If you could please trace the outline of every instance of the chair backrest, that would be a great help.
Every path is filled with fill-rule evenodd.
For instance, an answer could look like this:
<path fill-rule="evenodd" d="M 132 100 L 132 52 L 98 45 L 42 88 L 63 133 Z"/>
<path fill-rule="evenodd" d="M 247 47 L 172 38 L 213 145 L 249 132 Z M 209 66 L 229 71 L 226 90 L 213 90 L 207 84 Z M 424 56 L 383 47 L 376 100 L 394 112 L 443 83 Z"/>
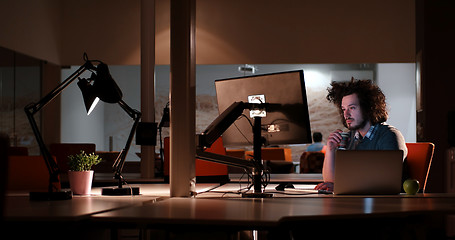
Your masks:
<path fill-rule="evenodd" d="M 421 189 L 424 193 L 427 183 L 428 177 L 430 170 L 432 159 L 434 151 L 434 144 L 429 142 L 420 142 L 418 143 L 406 143 L 408 150 L 407 158 L 406 158 L 408 170 L 408 174 L 410 178 L 417 179 L 420 183 Z"/>
<path fill-rule="evenodd" d="M 45 162 L 42 156 L 8 156 L 8 178 L 7 189 L 11 191 L 14 190 L 42 191 L 47 191 L 49 186 L 49 173 Z"/>
<path fill-rule="evenodd" d="M 263 160 L 275 160 L 292 162 L 292 150 L 289 148 L 270 147 L 268 148 L 261 148 L 261 156 Z M 245 158 L 248 159 L 252 159 L 255 152 L 251 151 L 246 151 L 245 154 Z"/>
<path fill-rule="evenodd" d="M 300 173 L 321 173 L 323 165 L 325 154 L 324 152 L 304 152 L 301 157 L 300 160 Z"/>
<path fill-rule="evenodd" d="M 196 159 L 195 166 L 195 172 L 196 176 L 217 176 L 228 175 L 227 165 Z M 164 140 L 164 175 L 169 177 L 170 163 L 170 137 L 165 137 Z M 226 151 L 222 142 L 222 138 L 219 138 L 213 143 L 211 147 L 206 150 L 208 152 L 214 153 L 222 155 L 226 155 Z"/>

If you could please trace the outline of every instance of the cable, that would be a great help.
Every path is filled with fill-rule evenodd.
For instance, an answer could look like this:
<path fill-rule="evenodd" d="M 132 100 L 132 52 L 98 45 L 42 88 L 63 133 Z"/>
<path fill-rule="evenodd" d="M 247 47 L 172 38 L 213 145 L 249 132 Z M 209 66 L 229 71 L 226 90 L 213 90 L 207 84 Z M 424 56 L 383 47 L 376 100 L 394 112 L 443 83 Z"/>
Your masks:
<path fill-rule="evenodd" d="M 200 192 L 196 192 L 196 196 L 200 194 L 211 192 L 215 192 L 213 190 L 218 188 L 222 186 L 223 185 L 218 185 L 220 186 L 216 186 L 204 191 Z"/>
<path fill-rule="evenodd" d="M 254 127 L 252 122 L 250 122 L 252 121 L 248 118 L 249 117 L 244 114 L 243 114 L 237 119 L 244 118 L 247 120 L 251 127 L 252 129 Z"/>
<path fill-rule="evenodd" d="M 245 170 L 239 180 L 239 189 L 235 191 L 213 191 L 216 189 L 222 186 L 223 185 L 213 187 L 213 188 L 200 192 L 198 192 L 196 196 L 201 194 L 210 193 L 220 193 L 223 195 L 220 197 L 225 197 L 226 194 L 233 194 L 240 195 L 249 191 L 252 187 L 253 186 L 252 181 L 252 176 Z M 248 176 L 248 180 L 246 188 L 242 186 L 242 179 L 243 179 L 246 174 Z"/>
<path fill-rule="evenodd" d="M 253 145 L 253 144 L 245 135 L 242 131 L 237 125 L 234 121 L 234 125 L 238 131 L 249 144 Z M 236 119 L 238 120 L 242 118 L 242 117 L 246 119 L 252 128 L 253 128 L 253 125 L 249 118 L 244 114 L 243 114 L 238 118 Z"/>

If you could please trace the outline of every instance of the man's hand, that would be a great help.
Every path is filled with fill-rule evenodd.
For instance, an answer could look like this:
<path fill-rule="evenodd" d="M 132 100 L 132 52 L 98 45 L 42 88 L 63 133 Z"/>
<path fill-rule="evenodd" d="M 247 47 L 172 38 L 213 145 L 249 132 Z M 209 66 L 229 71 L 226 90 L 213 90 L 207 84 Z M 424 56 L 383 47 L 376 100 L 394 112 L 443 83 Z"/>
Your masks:
<path fill-rule="evenodd" d="M 317 190 L 321 190 L 332 191 L 334 190 L 334 183 L 332 182 L 324 182 L 319 184 L 313 189 Z"/>
<path fill-rule="evenodd" d="M 334 151 L 335 150 L 338 148 L 338 144 L 341 142 L 342 138 L 341 134 L 342 132 L 342 130 L 338 129 L 330 134 L 327 141 L 327 146 L 328 150 Z"/>

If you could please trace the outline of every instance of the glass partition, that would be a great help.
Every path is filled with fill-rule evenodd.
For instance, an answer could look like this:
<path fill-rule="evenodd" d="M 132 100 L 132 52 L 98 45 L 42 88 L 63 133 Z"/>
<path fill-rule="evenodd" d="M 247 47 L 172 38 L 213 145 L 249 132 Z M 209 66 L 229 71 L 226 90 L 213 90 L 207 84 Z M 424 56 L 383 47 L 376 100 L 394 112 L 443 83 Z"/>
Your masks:
<path fill-rule="evenodd" d="M 382 88 L 386 95 L 389 106 L 389 123 L 401 129 L 407 141 L 415 141 L 415 63 L 368 64 L 360 63 L 358 64 L 275 64 L 197 65 L 196 70 L 196 131 L 201 132 L 218 116 L 218 112 L 214 82 L 217 79 L 236 77 L 247 75 L 269 73 L 303 69 L 305 80 L 312 132 L 317 131 L 322 133 L 324 143 L 329 133 L 336 129 L 343 128 L 336 108 L 326 100 L 327 89 L 332 81 L 342 81 L 349 80 L 353 77 L 360 79 L 371 79 Z M 99 151 L 120 151 L 125 143 L 133 121 L 116 105 L 102 103 L 103 107 L 94 110 L 99 112 L 87 117 L 83 106 L 81 92 L 73 85 L 73 90 L 67 89 L 62 94 L 62 142 L 95 142 Z M 134 108 L 140 110 L 140 66 L 109 66 L 113 77 L 122 90 L 125 102 Z M 155 118 L 157 122 L 161 121 L 163 110 L 169 100 L 169 85 L 170 67 L 166 65 L 160 65 L 156 67 L 155 78 Z M 301 154 L 307 149 L 307 144 L 279 146 L 292 149 L 292 162 L 299 163 Z M 141 161 L 136 153 L 140 153 L 140 147 L 133 142 L 126 161 Z M 88 118 L 92 129 L 74 128 L 74 122 L 87 121 Z M 62 71 L 62 79 L 64 79 L 75 70 L 73 68 Z M 163 138 L 169 135 L 169 128 L 164 127 L 162 132 Z M 74 113 L 76 106 L 80 106 L 80 113 Z M 69 103 L 73 107 L 64 107 Z M 64 113 L 64 108 L 71 112 Z M 159 145 L 155 150 L 159 152 Z M 250 68 L 254 68 L 254 74 Z"/>
<path fill-rule="evenodd" d="M 0 47 L 0 127 L 1 131 L 7 133 L 10 137 L 10 144 L 13 146 L 27 147 L 30 155 L 39 155 L 39 149 L 36 141 L 23 108 L 29 103 L 39 101 L 41 94 L 41 64 L 40 60 L 14 52 Z M 35 115 L 38 126 L 40 125 L 40 113 Z"/>

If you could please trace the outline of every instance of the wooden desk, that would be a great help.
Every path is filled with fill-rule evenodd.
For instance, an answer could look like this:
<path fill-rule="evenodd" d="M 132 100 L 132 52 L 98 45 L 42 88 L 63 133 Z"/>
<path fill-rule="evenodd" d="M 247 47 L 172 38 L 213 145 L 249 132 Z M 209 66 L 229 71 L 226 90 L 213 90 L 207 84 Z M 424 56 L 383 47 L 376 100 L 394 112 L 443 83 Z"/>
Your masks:
<path fill-rule="evenodd" d="M 7 195 L 5 203 L 5 220 L 9 222 L 22 221 L 33 221 L 37 220 L 44 221 L 76 221 L 89 219 L 91 215 L 98 213 L 110 211 L 134 206 L 141 205 L 145 202 L 152 202 L 158 199 L 169 197 L 169 184 L 149 184 L 145 185 L 131 185 L 135 187 L 140 187 L 141 195 L 137 196 L 101 196 L 101 188 L 94 188 L 91 195 L 87 196 L 74 195 L 72 200 L 50 201 L 30 201 L 28 193 L 20 192 L 11 192 Z M 196 184 L 196 190 L 200 192 L 218 185 L 216 184 Z"/>
<path fill-rule="evenodd" d="M 166 189 L 169 187 L 158 184 L 159 185 L 152 185 L 144 190 L 145 192 L 153 190 L 158 194 L 155 195 L 149 194 L 144 194 L 139 197 L 129 196 L 101 196 L 101 188 L 94 188 L 91 195 L 87 196 L 74 195 L 71 200 L 51 201 L 30 201 L 28 193 L 18 192 L 9 193 L 6 198 L 5 205 L 5 219 L 8 223 L 41 221 L 50 222 L 75 222 L 88 220 L 93 214 L 125 208 L 140 205 L 144 202 L 151 201 L 166 195 Z"/>
<path fill-rule="evenodd" d="M 455 214 L 455 196 L 437 195 L 422 197 L 346 197 L 328 197 L 323 197 L 281 198 L 251 199 L 232 198 L 226 199 L 171 198 L 160 201 L 145 203 L 141 206 L 95 214 L 93 218 L 98 221 L 119 222 L 155 225 L 185 225 L 189 224 L 202 227 L 213 226 L 220 227 L 224 226 L 237 227 L 241 229 L 265 229 L 271 227 L 277 227 L 284 222 L 293 222 L 315 220 L 333 220 L 372 217 L 401 217 L 430 214 Z"/>
<path fill-rule="evenodd" d="M 10 236 L 15 239 L 81 239 L 109 239 L 111 235 L 111 229 L 90 224 L 91 217 L 93 214 L 121 209 L 139 205 L 144 201 L 151 201 L 158 197 L 147 197 L 143 196 L 139 198 L 127 196 L 126 197 L 84 196 L 85 197 L 74 196 L 72 200 L 50 201 L 30 201 L 27 194 L 10 196 L 6 197 L 6 203 L 4 220 L 0 228 L 4 236 Z"/>
<path fill-rule="evenodd" d="M 327 234 L 327 238 L 344 236 L 351 237 L 370 238 L 372 233 L 379 231 L 385 234 L 415 234 L 416 229 L 426 234 L 432 234 L 436 227 L 438 234 L 445 234 L 445 226 L 440 224 L 441 217 L 451 214 L 455 214 L 455 194 L 422 194 L 414 196 L 401 195 L 389 196 L 356 196 L 308 195 L 297 197 L 289 197 L 285 195 L 278 195 L 274 198 L 258 199 L 243 199 L 230 195 L 226 198 L 214 197 L 214 195 L 199 194 L 196 198 L 174 198 L 164 199 L 160 201 L 146 202 L 141 206 L 134 207 L 96 214 L 91 217 L 93 221 L 110 225 L 114 227 L 122 226 L 139 227 L 144 227 L 148 229 L 166 229 L 170 231 L 187 231 L 193 234 L 216 230 L 220 231 L 233 232 L 244 230 L 257 230 L 264 231 L 280 239 L 285 239 L 284 235 L 292 234 L 297 239 L 303 236 L 323 238 L 320 233 Z M 327 227 L 335 231 L 327 232 Z M 229 188 L 224 186 L 223 191 Z"/>
<path fill-rule="evenodd" d="M 5 219 L 9 222 L 34 221 L 74 221 L 87 220 L 91 215 L 102 212 L 110 211 L 133 206 L 141 204 L 144 201 L 157 199 L 154 197 L 140 198 L 124 197 L 80 197 L 74 196 L 72 200 L 52 201 L 30 201 L 28 196 L 10 196 L 6 198 Z"/>
<path fill-rule="evenodd" d="M 243 230 L 261 230 L 283 239 L 283 235 L 291 233 L 295 236 L 316 234 L 320 238 L 321 231 L 327 234 L 327 227 L 338 229 L 342 232 L 333 231 L 334 236 L 356 233 L 362 235 L 371 231 L 404 231 L 402 229 L 434 229 L 433 219 L 455 213 L 455 194 L 422 194 L 415 196 L 357 196 L 307 195 L 299 197 L 289 197 L 276 194 L 276 198 L 256 199 L 243 199 L 236 196 L 223 199 L 221 193 L 211 194 L 200 194 L 193 198 L 169 198 L 169 186 L 165 184 L 140 185 L 142 195 L 120 197 L 100 196 L 99 189 L 94 189 L 93 196 L 83 197 L 76 197 L 68 201 L 42 202 L 30 202 L 27 196 L 17 196 L 11 195 L 7 197 L 5 222 L 15 231 L 26 228 L 33 228 L 33 237 L 48 234 L 45 230 L 38 232 L 49 223 L 58 225 L 62 232 L 70 231 L 74 227 L 89 226 L 92 232 L 121 228 L 154 229 L 176 231 L 187 230 L 192 233 L 203 233 L 209 229 L 224 232 L 233 232 Z M 216 185 L 210 184 L 197 185 L 198 192 L 208 190 Z M 228 184 L 219 190 L 239 189 L 239 184 Z M 269 190 L 275 187 L 271 183 Z M 365 230 L 359 233 L 359 229 Z M 430 231 L 424 230 L 425 234 Z"/>
<path fill-rule="evenodd" d="M 93 224 L 92 216 L 99 213 L 113 211 L 136 206 L 140 206 L 145 202 L 149 203 L 160 199 L 169 197 L 169 184 L 149 184 L 145 185 L 131 185 L 141 188 L 141 195 L 137 196 L 101 196 L 101 188 L 93 188 L 91 196 L 73 196 L 72 200 L 52 201 L 30 201 L 27 192 L 12 192 L 8 193 L 5 201 L 5 211 L 0 228 L 2 231 L 3 236 L 11 236 L 17 239 L 33 239 L 43 237 L 47 239 L 109 239 L 113 236 L 110 228 L 106 228 L 103 224 Z M 196 191 L 203 191 L 214 186 L 213 184 L 196 184 Z"/>

